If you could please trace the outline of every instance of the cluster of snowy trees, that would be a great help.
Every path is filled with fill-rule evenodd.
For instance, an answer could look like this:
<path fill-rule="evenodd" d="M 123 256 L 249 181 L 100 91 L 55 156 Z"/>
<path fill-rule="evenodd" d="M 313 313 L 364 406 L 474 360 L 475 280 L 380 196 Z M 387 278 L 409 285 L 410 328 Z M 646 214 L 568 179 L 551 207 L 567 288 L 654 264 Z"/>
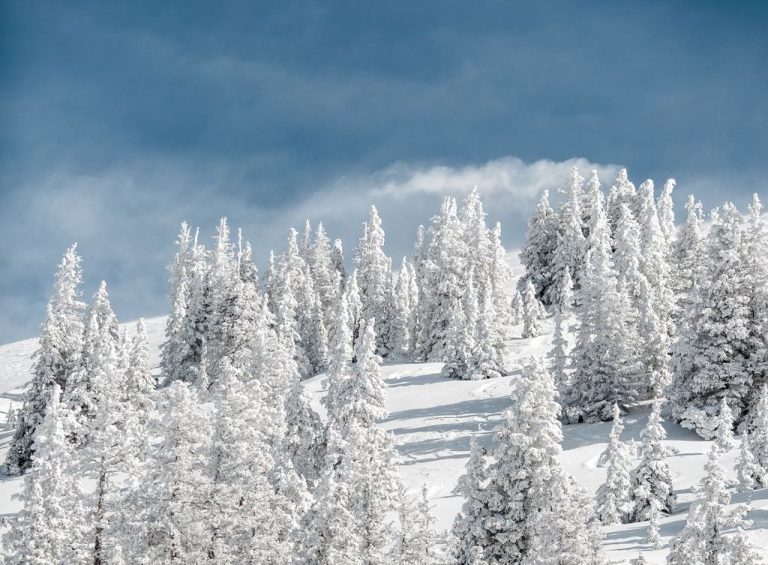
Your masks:
<path fill-rule="evenodd" d="M 714 438 L 722 405 L 729 409 L 738 430 L 751 429 L 757 400 L 768 373 L 768 236 L 760 202 L 756 195 L 745 218 L 731 202 L 711 212 L 708 222 L 704 219 L 701 205 L 691 196 L 687 203 L 688 220 L 679 228 L 675 225 L 672 198 L 675 180 L 669 179 L 657 198 L 650 179 L 636 188 L 623 169 L 605 197 L 595 172 L 586 183 L 575 168 L 569 177 L 558 212 L 553 209 L 545 192 L 529 223 L 528 238 L 520 254 L 527 271 L 520 288 L 532 287 L 538 299 L 555 309 L 557 325 L 573 323 L 576 338 L 571 352 L 558 327 L 552 363 L 564 405 L 564 418 L 567 422 L 611 420 L 615 403 L 623 410 L 636 402 L 666 396 L 666 410 L 673 419 L 708 439 Z"/>
<path fill-rule="evenodd" d="M 328 379 L 325 421 L 313 410 L 302 389 L 297 316 L 285 314 L 296 307 L 292 289 L 275 296 L 275 314 L 270 307 L 270 296 L 261 290 L 246 242 L 230 245 L 226 223 L 221 222 L 213 251 L 204 250 L 184 225 L 179 241 L 181 248 L 172 266 L 172 306 L 162 358 L 163 379 L 159 384 L 150 371 L 147 337 L 140 321 L 131 341 L 119 329 L 103 282 L 88 309 L 80 300 L 81 264 L 74 247 L 68 250 L 59 268 L 30 384 L 6 465 L 11 473 L 26 471 L 22 510 L 12 522 L 1 548 L 7 563 L 287 563 L 382 563 L 425 564 L 438 562 L 438 541 L 425 499 L 416 505 L 404 491 L 396 472 L 392 437 L 375 423 L 387 414 L 374 318 L 353 317 L 346 291 L 338 296 L 332 308 L 333 333 L 327 355 Z M 291 280 L 290 253 L 280 267 Z"/>

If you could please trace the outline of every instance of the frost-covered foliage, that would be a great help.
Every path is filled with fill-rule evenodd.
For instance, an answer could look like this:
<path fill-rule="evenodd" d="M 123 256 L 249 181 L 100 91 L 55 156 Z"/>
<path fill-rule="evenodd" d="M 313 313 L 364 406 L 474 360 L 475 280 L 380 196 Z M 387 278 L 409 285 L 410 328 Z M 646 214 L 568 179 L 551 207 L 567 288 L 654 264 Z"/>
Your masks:
<path fill-rule="evenodd" d="M 584 512 L 585 496 L 561 468 L 558 459 L 562 437 L 556 393 L 552 377 L 541 362 L 534 358 L 517 386 L 515 401 L 506 415 L 505 422 L 497 434 L 491 462 L 486 463 L 475 447 L 468 468 L 468 474 L 460 486 L 468 499 L 454 527 L 454 533 L 459 540 L 455 555 L 460 563 L 509 563 L 532 562 L 541 563 L 562 562 L 601 563 L 596 523 L 589 514 Z"/>
<path fill-rule="evenodd" d="M 602 524 L 608 525 L 628 522 L 633 509 L 632 492 L 632 487 L 630 479 L 631 464 L 628 446 L 620 438 L 623 426 L 618 406 L 614 404 L 613 413 L 613 424 L 605 456 L 607 471 L 606 482 L 599 487 L 596 496 L 596 514 Z"/>

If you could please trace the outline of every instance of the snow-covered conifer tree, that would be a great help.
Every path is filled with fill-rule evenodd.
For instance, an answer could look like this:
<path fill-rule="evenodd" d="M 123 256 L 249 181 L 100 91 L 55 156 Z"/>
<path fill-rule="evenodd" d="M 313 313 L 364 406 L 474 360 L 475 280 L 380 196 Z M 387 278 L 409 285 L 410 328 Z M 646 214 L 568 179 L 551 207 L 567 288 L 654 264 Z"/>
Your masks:
<path fill-rule="evenodd" d="M 136 325 L 136 332 L 131 344 L 128 354 L 128 365 L 126 370 L 125 387 L 125 399 L 132 404 L 142 422 L 147 421 L 154 406 L 154 397 L 156 382 L 150 371 L 149 362 L 149 345 L 144 322 L 141 318 Z"/>
<path fill-rule="evenodd" d="M 385 233 L 381 226 L 381 220 L 375 207 L 371 206 L 368 220 L 364 227 L 364 233 L 360 240 L 356 254 L 357 284 L 359 285 L 363 319 L 375 318 L 378 322 L 378 333 L 377 354 L 385 356 L 389 353 L 386 345 L 390 340 L 388 323 L 390 319 L 390 294 L 387 290 L 391 272 L 390 261 L 384 252 Z"/>
<path fill-rule="evenodd" d="M 445 361 L 442 371 L 443 375 L 450 378 L 468 379 L 469 363 L 475 343 L 465 312 L 463 301 L 457 300 L 453 306 L 447 330 L 446 341 L 443 354 Z M 469 285 L 466 290 L 472 291 L 473 287 Z"/>
<path fill-rule="evenodd" d="M 735 468 L 738 480 L 738 490 L 741 492 L 748 492 L 760 486 L 768 483 L 768 473 L 758 464 L 750 450 L 749 432 L 745 430 L 741 437 L 739 444 L 739 456 Z"/>
<path fill-rule="evenodd" d="M 490 532 L 484 526 L 485 520 L 490 514 L 489 502 L 485 488 L 488 478 L 488 471 L 483 449 L 478 444 L 474 436 L 470 439 L 470 457 L 467 463 L 465 473 L 459 480 L 455 491 L 465 499 L 461 510 L 454 521 L 452 533 L 456 540 L 453 550 L 453 556 L 459 565 L 474 565 L 482 562 L 484 548 L 491 544 Z"/>
<path fill-rule="evenodd" d="M 333 270 L 340 275 L 340 281 L 343 285 L 346 279 L 346 270 L 343 249 L 343 244 L 341 239 L 335 239 L 331 249 L 331 263 Z"/>
<path fill-rule="evenodd" d="M 608 446 L 606 451 L 607 475 L 606 482 L 598 488 L 596 499 L 596 513 L 601 522 L 606 525 L 628 522 L 632 511 L 632 498 L 630 476 L 631 463 L 629 451 L 626 445 L 621 441 L 620 436 L 624 426 L 621 420 L 619 406 L 614 404 L 613 413 L 613 423 Z"/>
<path fill-rule="evenodd" d="M 615 234 L 622 203 L 629 207 L 633 214 L 637 214 L 638 209 L 637 192 L 633 183 L 629 180 L 627 170 L 623 168 L 618 171 L 616 180 L 609 190 L 607 201 L 605 208 L 607 217 L 608 224 L 611 230 L 611 234 Z M 594 214 L 594 209 L 591 210 Z M 593 216 L 592 221 L 595 221 Z"/>
<path fill-rule="evenodd" d="M 487 516 L 477 527 L 485 530 L 484 535 L 476 538 L 488 544 L 483 547 L 483 559 L 490 563 L 519 563 L 533 557 L 545 547 L 549 555 L 568 554 L 569 562 L 588 563 L 600 563 L 598 540 L 595 523 L 583 507 L 576 511 L 576 506 L 584 503 L 583 496 L 561 469 L 558 459 L 562 435 L 559 419 L 559 408 L 552 378 L 540 361 L 533 359 L 516 390 L 517 397 L 506 417 L 506 421 L 497 434 L 497 446 L 494 452 L 494 461 L 488 468 L 489 478 L 486 486 Z"/>
<path fill-rule="evenodd" d="M 555 329 L 552 341 L 552 345 L 548 353 L 549 367 L 554 379 L 557 391 L 561 394 L 567 389 L 568 383 L 568 375 L 566 371 L 568 360 L 568 344 L 563 334 L 563 318 L 560 309 L 556 309 L 554 319 Z"/>
<path fill-rule="evenodd" d="M 649 514 L 649 524 L 647 534 L 645 539 L 645 543 L 650 545 L 654 549 L 660 549 L 662 545 L 661 544 L 659 529 L 660 529 L 660 523 L 659 523 L 661 511 L 660 510 L 660 502 L 654 499 L 651 503 Z"/>
<path fill-rule="evenodd" d="M 408 261 L 404 256 L 401 264 L 392 298 L 392 308 L 393 318 L 391 322 L 391 341 L 389 348 L 393 356 L 397 358 L 405 358 L 408 354 L 411 341 L 410 335 L 412 314 L 411 271 Z"/>
<path fill-rule="evenodd" d="M 725 507 L 730 501 L 730 496 L 726 488 L 724 470 L 718 461 L 719 451 L 714 445 L 705 466 L 706 475 L 702 481 L 700 493 L 704 496 L 691 505 L 685 527 L 673 540 L 667 560 L 671 565 L 687 565 L 693 563 L 711 564 L 724 563 L 736 563 L 743 565 L 750 563 L 757 563 L 762 560 L 749 545 L 745 537 L 739 533 L 744 524 L 744 516 L 748 510 L 743 504 L 730 512 L 726 512 Z M 737 535 L 728 535 L 726 531 L 736 527 Z"/>
<path fill-rule="evenodd" d="M 340 290 L 336 283 L 336 278 L 334 274 L 337 270 L 333 263 L 330 244 L 322 222 L 317 227 L 315 238 L 309 253 L 307 261 L 314 284 L 314 288 L 320 303 L 320 308 L 323 315 L 323 321 L 326 328 L 331 327 L 334 307 L 337 296 Z"/>
<path fill-rule="evenodd" d="M 715 442 L 719 449 L 724 452 L 736 447 L 736 443 L 733 434 L 733 416 L 729 406 L 725 398 L 723 398 L 720 403 L 717 428 L 715 438 Z"/>
<path fill-rule="evenodd" d="M 617 403 L 622 406 L 634 400 L 637 388 L 635 378 L 638 372 L 634 362 L 634 353 L 627 325 L 629 305 L 626 295 L 619 291 L 612 256 L 610 235 L 606 216 L 602 203 L 602 195 L 597 191 L 592 208 L 592 224 L 590 228 L 589 246 L 581 286 L 577 295 L 578 334 L 572 355 L 574 370 L 571 376 L 571 384 L 565 399 L 567 420 L 572 422 L 581 421 L 609 420 L 612 416 L 613 405 Z"/>
<path fill-rule="evenodd" d="M 510 309 L 510 320 L 513 326 L 522 323 L 524 316 L 524 307 L 523 298 L 521 294 L 517 288 L 513 292 Z"/>
<path fill-rule="evenodd" d="M 491 288 L 486 287 L 480 310 L 480 314 L 476 325 L 474 343 L 467 369 L 467 375 L 470 380 L 475 380 L 501 377 L 505 372 L 504 354 L 505 344 L 503 332 L 503 325 L 500 321 L 494 309 L 494 303 Z"/>
<path fill-rule="evenodd" d="M 80 286 L 82 278 L 81 261 L 74 244 L 65 253 L 58 267 L 55 279 L 54 292 L 48 303 L 46 320 L 43 324 L 38 349 L 35 355 L 32 378 L 24 397 L 24 403 L 17 416 L 15 431 L 6 455 L 5 468 L 8 474 L 19 474 L 31 466 L 35 448 L 33 441 L 35 430 L 45 416 L 45 410 L 51 396 L 52 386 L 56 383 L 62 391 L 69 387 L 70 377 L 79 366 L 82 349 L 83 322 L 82 318 L 84 305 L 80 300 Z"/>
<path fill-rule="evenodd" d="M 583 179 L 575 166 L 569 174 L 565 195 L 565 199 L 558 216 L 559 220 L 557 244 L 553 258 L 553 275 L 554 283 L 550 294 L 553 304 L 562 304 L 562 290 L 560 286 L 564 279 L 566 271 L 578 287 L 583 266 L 586 244 L 583 231 L 581 203 L 583 199 Z"/>
<path fill-rule="evenodd" d="M 693 429 L 707 440 L 715 435 L 720 399 L 726 398 L 738 426 L 747 410 L 753 388 L 753 376 L 750 370 L 750 317 L 747 266 L 743 241 L 743 219 L 734 205 L 727 203 L 723 208 L 723 215 L 713 214 L 707 253 L 706 269 L 697 288 L 695 301 L 687 318 L 686 330 L 679 337 L 675 345 L 672 362 L 674 379 L 667 391 L 670 414 L 682 425 Z"/>
<path fill-rule="evenodd" d="M 51 396 L 44 417 L 37 427 L 35 438 L 34 462 L 24 478 L 24 489 L 21 495 L 24 505 L 22 509 L 12 520 L 3 540 L 3 554 L 8 563 L 26 563 L 38 565 L 53 563 L 78 563 L 87 557 L 83 547 L 85 534 L 83 530 L 84 518 L 84 509 L 80 503 L 82 494 L 74 472 L 73 447 L 68 439 L 71 423 L 70 413 L 60 400 L 61 390 L 58 383 L 51 384 Z"/>
<path fill-rule="evenodd" d="M 687 331 L 680 327 L 695 296 L 694 290 L 701 280 L 705 266 L 706 243 L 705 228 L 701 202 L 697 202 L 691 194 L 686 203 L 687 220 L 677 233 L 675 238 L 671 244 L 670 257 L 670 284 L 675 300 L 675 307 L 671 314 L 678 327 L 677 334 Z"/>
<path fill-rule="evenodd" d="M 676 496 L 673 489 L 671 474 L 667 460 L 668 451 L 664 444 L 666 433 L 662 425 L 663 421 L 660 416 L 661 402 L 655 401 L 647 423 L 642 433 L 642 451 L 641 460 L 637 468 L 632 471 L 631 475 L 633 507 L 631 521 L 647 520 L 653 500 L 657 501 L 660 505 L 660 511 L 664 513 L 670 513 L 674 510 L 676 502 Z"/>
<path fill-rule="evenodd" d="M 515 324 L 513 317 L 509 316 L 512 298 L 511 294 L 514 290 L 511 271 L 507 259 L 507 255 L 502 243 L 501 234 L 501 225 L 498 221 L 490 232 L 491 244 L 491 281 L 494 311 L 499 318 L 499 328 L 504 336 L 509 336 L 511 332 L 511 326 Z"/>
<path fill-rule="evenodd" d="M 526 283 L 522 296 L 523 298 L 523 326 L 522 337 L 525 338 L 537 337 L 542 331 L 541 322 L 546 313 L 542 304 L 536 296 L 533 284 L 530 279 Z"/>
<path fill-rule="evenodd" d="M 181 381 L 175 381 L 162 392 L 159 411 L 152 424 L 153 433 L 159 437 L 159 443 L 152 451 L 152 457 L 141 466 L 137 488 L 130 495 L 128 506 L 132 514 L 128 521 L 132 545 L 131 554 L 140 563 L 166 562 L 193 563 L 209 558 L 204 540 L 208 539 L 207 519 L 210 509 L 205 502 L 211 500 L 212 484 L 208 469 L 211 453 L 212 429 L 210 416 L 199 399 L 196 389 Z"/>
<path fill-rule="evenodd" d="M 761 477 L 755 477 L 761 479 L 761 486 L 768 486 L 768 386 L 763 385 L 758 394 L 758 401 L 754 404 L 753 412 L 750 423 L 748 437 L 748 448 L 754 458 L 755 462 L 762 470 Z"/>
<path fill-rule="evenodd" d="M 412 499 L 405 489 L 401 488 L 399 500 L 400 533 L 396 549 L 397 563 L 404 565 L 438 565 L 442 563 L 436 549 L 439 539 L 434 527 L 435 519 L 431 516 L 429 502 L 427 496 L 426 484 L 422 489 L 417 499 Z"/>
<path fill-rule="evenodd" d="M 667 248 L 670 249 L 676 235 L 676 229 L 674 213 L 674 204 L 672 198 L 672 193 L 676 185 L 676 180 L 670 177 L 665 183 L 656 205 L 658 213 L 658 217 L 661 230 L 665 237 Z"/>
<path fill-rule="evenodd" d="M 537 297 L 546 304 L 553 304 L 554 296 L 555 282 L 553 270 L 554 256 L 557 243 L 558 216 L 552 209 L 549 202 L 549 191 L 544 191 L 539 201 L 535 214 L 529 219 L 527 237 L 520 253 L 520 259 L 526 270 L 526 278 L 530 279 L 534 286 Z"/>

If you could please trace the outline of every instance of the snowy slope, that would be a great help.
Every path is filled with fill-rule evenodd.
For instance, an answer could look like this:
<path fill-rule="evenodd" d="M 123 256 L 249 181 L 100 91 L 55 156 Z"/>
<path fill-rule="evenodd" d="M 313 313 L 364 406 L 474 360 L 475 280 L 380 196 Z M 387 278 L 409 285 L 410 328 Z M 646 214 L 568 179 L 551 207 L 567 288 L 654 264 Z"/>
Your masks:
<path fill-rule="evenodd" d="M 393 432 L 401 459 L 401 474 L 408 485 L 416 490 L 426 483 L 440 529 L 449 528 L 463 501 L 452 492 L 468 458 L 470 437 L 475 436 L 485 445 L 491 445 L 493 432 L 510 400 L 510 396 L 526 358 L 546 352 L 550 339 L 548 334 L 531 340 L 515 339 L 510 343 L 509 362 L 514 369 L 511 375 L 502 379 L 472 382 L 447 380 L 439 376 L 441 364 L 387 364 L 383 371 L 388 384 L 389 416 L 382 425 Z M 684 524 L 688 506 L 693 497 L 691 487 L 701 479 L 710 443 L 700 439 L 690 431 L 667 423 L 668 445 L 674 453 L 670 461 L 679 502 L 677 513 L 663 520 L 662 535 L 665 548 L 652 552 L 644 543 L 647 523 L 631 524 L 607 528 L 604 545 L 608 559 L 621 564 L 642 552 L 650 563 L 663 563 L 670 539 Z M 593 493 L 604 479 L 606 470 L 597 466 L 599 456 L 606 446 L 610 423 L 565 426 L 562 462 L 567 471 L 574 475 L 582 486 Z M 0 422 L 4 421 L 10 403 L 21 401 L 22 386 L 28 380 L 30 357 L 36 346 L 35 340 L 28 340 L 0 347 Z M 749 535 L 768 557 L 768 489 L 752 492 L 752 510 L 748 516 L 753 522 Z M 11 498 L 23 485 L 19 478 L 0 477 L 0 515 L 6 516 L 18 510 L 20 502 Z M 649 411 L 642 408 L 627 416 L 623 439 L 639 439 Z M 160 344 L 163 338 L 164 318 L 147 320 L 148 335 L 154 347 L 153 367 L 157 365 Z M 323 376 L 318 376 L 305 383 L 318 411 L 322 411 L 319 401 L 323 388 Z M 12 430 L 0 428 L 0 457 L 4 457 Z M 735 478 L 733 467 L 737 454 L 734 450 L 723 457 L 730 478 Z M 745 502 L 746 495 L 733 494 L 734 503 Z"/>

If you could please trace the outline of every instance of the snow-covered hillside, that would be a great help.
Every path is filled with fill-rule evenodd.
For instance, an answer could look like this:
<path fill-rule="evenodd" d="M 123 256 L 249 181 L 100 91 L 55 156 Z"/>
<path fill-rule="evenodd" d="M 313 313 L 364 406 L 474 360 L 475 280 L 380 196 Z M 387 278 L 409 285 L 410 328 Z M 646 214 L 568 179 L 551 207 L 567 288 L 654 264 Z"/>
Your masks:
<path fill-rule="evenodd" d="M 441 364 L 387 364 L 383 370 L 388 386 L 388 402 L 390 413 L 382 425 L 393 432 L 401 458 L 400 471 L 406 483 L 415 490 L 426 483 L 439 529 L 449 528 L 463 501 L 453 491 L 468 458 L 470 439 L 473 435 L 486 445 L 493 441 L 493 432 L 510 400 L 510 393 L 528 356 L 544 354 L 549 346 L 552 328 L 547 325 L 547 332 L 541 337 L 525 340 L 516 338 L 510 344 L 508 361 L 515 369 L 510 376 L 495 380 L 475 381 L 448 380 L 440 376 Z M 710 443 L 702 440 L 692 432 L 667 423 L 668 445 L 673 452 L 670 462 L 679 504 L 677 513 L 663 520 L 661 531 L 664 548 L 654 552 L 644 542 L 647 522 L 606 528 L 604 546 L 608 560 L 620 563 L 627 562 L 642 552 L 649 563 L 663 563 L 671 537 L 684 526 L 688 505 L 694 497 L 692 487 L 701 479 Z M 597 465 L 600 454 L 605 449 L 611 423 L 565 425 L 562 464 L 590 493 L 594 493 L 605 477 L 605 470 Z M 36 347 L 36 339 L 0 346 L 0 417 L 3 421 L 11 403 L 20 403 L 24 385 L 29 377 L 30 356 Z M 748 518 L 753 522 L 748 536 L 768 557 L 768 488 L 751 493 L 751 509 Z M 22 479 L 2 477 L 0 484 L 0 514 L 7 516 L 18 511 L 21 502 L 12 498 L 22 487 Z M 640 408 L 626 417 L 623 439 L 639 439 L 648 414 L 648 409 Z M 164 318 L 147 320 L 147 331 L 153 347 L 152 365 L 157 367 L 159 346 L 163 338 Z M 323 375 L 307 380 L 306 387 L 312 394 L 316 410 L 322 413 Z M 735 450 L 722 457 L 730 478 L 734 479 Z M 4 456 L 12 430 L 4 428 L 0 434 L 0 457 Z M 747 501 L 747 495 L 733 493 L 733 504 Z M 129 336 L 133 325 L 127 324 Z"/>

